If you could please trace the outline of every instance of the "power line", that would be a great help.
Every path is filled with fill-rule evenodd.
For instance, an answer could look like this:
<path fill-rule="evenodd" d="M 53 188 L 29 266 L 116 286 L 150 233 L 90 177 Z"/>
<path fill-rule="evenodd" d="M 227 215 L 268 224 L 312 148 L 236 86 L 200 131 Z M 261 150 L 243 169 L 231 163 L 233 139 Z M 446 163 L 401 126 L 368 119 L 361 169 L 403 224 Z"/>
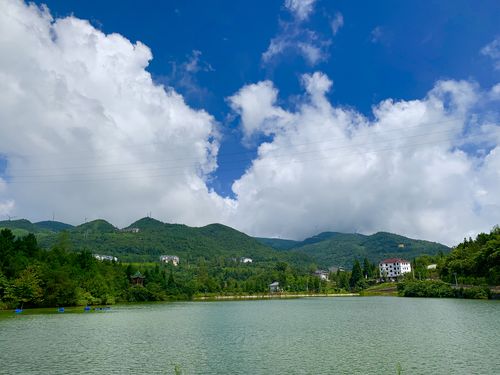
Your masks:
<path fill-rule="evenodd" d="M 389 143 L 421 137 L 426 137 L 443 134 L 453 133 L 456 131 L 452 129 L 450 130 L 446 130 L 422 134 L 416 134 L 403 137 L 388 139 L 380 139 L 380 140 L 368 143 L 362 143 L 350 144 L 329 148 L 290 152 L 282 154 L 272 155 L 267 154 L 266 156 L 271 156 L 274 158 L 285 158 L 293 156 L 315 153 L 327 151 L 334 151 L 344 149 L 369 147 L 381 143 Z M 152 168 L 144 168 L 133 170 L 127 169 L 123 170 L 107 171 L 98 170 L 98 171 L 65 174 L 40 174 L 18 175 L 10 175 L 11 178 L 51 177 L 86 176 L 117 174 L 132 172 L 147 172 L 165 170 L 182 170 L 188 168 L 197 168 L 203 164 L 198 162 L 194 164 L 177 165 L 169 166 L 164 166 Z M 241 158 L 239 159 L 232 159 L 226 162 L 226 164 L 232 164 L 252 161 L 254 158 Z M 277 150 L 284 148 L 282 147 Z"/>
<path fill-rule="evenodd" d="M 191 156 L 189 157 L 183 157 L 172 159 L 165 159 L 150 161 L 129 163 L 97 164 L 93 164 L 80 166 L 58 167 L 34 168 L 25 168 L 17 170 L 19 171 L 25 171 L 58 170 L 83 169 L 93 169 L 97 167 L 104 168 L 111 167 L 136 165 L 155 164 L 169 162 L 176 162 L 189 160 L 194 161 L 198 161 Z M 461 121 L 457 119 L 450 119 L 436 122 L 429 122 L 422 124 L 412 126 L 408 126 L 404 128 L 390 129 L 379 131 L 375 134 L 379 135 L 388 133 L 405 131 L 409 129 L 422 128 L 434 125 Z M 294 144 L 293 147 L 298 147 L 302 146 L 332 142 L 339 140 L 344 140 L 346 136 L 337 136 L 339 137 L 326 138 L 319 140 L 315 140 L 308 142 Z M 216 155 L 219 158 L 230 156 L 249 154 L 251 155 L 256 154 L 254 150 L 244 151 L 221 152 Z M 87 155 L 90 152 L 106 152 L 115 149 L 122 149 L 123 147 L 132 148 L 135 146 L 133 145 L 129 146 L 125 145 L 120 147 L 112 147 L 105 150 L 91 150 L 79 152 L 75 154 L 83 154 Z M 39 157 L 46 157 L 51 155 L 43 154 L 14 154 L 10 157 L 20 158 Z M 53 155 L 59 157 L 63 156 L 66 161 L 72 159 L 67 156 L 75 153 L 65 153 L 62 156 L 59 152 Z M 165 144 L 161 142 L 154 142 L 152 143 L 142 144 L 144 145 Z M 373 125 L 365 129 L 371 129 L 376 125 Z M 367 134 L 366 137 L 372 136 L 371 134 Z M 136 148 L 141 146 L 136 144 Z"/>
<path fill-rule="evenodd" d="M 402 150 L 427 145 L 437 144 L 459 139 L 467 140 L 481 135 L 470 135 L 459 138 L 447 138 L 414 144 L 383 148 L 374 150 L 370 150 L 362 152 L 358 151 L 349 153 L 337 154 L 318 158 L 302 159 L 295 159 L 280 164 L 283 165 L 298 163 L 305 163 L 331 159 L 342 158 L 343 162 L 347 156 L 359 156 L 401 149 Z M 55 183 L 77 183 L 94 182 L 107 181 L 122 180 L 142 178 L 172 177 L 185 175 L 185 172 L 173 174 L 165 173 L 153 175 L 138 176 L 134 175 L 123 176 L 104 178 L 84 179 L 70 180 L 72 179 L 56 180 L 32 180 L 20 181 L 12 180 L 7 183 L 10 184 L 24 184 Z M 241 166 L 234 168 L 219 167 L 217 171 L 222 172 L 233 170 L 241 170 Z M 275 162 L 274 158 L 271 162 Z"/>

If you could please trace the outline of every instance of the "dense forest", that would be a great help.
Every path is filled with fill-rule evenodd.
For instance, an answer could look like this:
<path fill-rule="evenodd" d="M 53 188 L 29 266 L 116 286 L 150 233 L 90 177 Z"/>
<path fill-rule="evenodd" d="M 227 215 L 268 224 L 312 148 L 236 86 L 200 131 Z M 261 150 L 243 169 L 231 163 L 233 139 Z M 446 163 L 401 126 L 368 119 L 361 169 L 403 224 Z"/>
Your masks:
<path fill-rule="evenodd" d="M 447 256 L 427 256 L 417 257 L 413 263 L 414 273 L 406 277 L 398 286 L 400 295 L 415 297 L 448 297 L 471 298 L 490 298 L 492 294 L 491 287 L 500 285 L 500 228 L 496 225 L 489 234 L 481 233 L 473 240 L 472 238 L 466 239 L 458 245 Z M 427 266 L 432 263 L 437 265 L 436 270 L 428 270 Z"/>
<path fill-rule="evenodd" d="M 90 240 L 94 234 L 98 250 L 102 233 L 114 236 L 127 235 L 121 241 L 136 233 L 121 233 L 108 223 L 96 220 L 83 226 L 68 229 L 63 227 L 49 246 L 41 246 L 34 233 L 15 233 L 10 229 L 0 229 L 0 309 L 42 306 L 100 305 L 126 301 L 151 301 L 191 299 L 195 296 L 234 295 L 247 295 L 269 293 L 269 283 L 278 282 L 280 291 L 291 293 L 337 293 L 362 291 L 379 283 L 378 266 L 366 257 L 352 257 L 352 268 L 319 275 L 316 263 L 308 256 L 270 249 L 256 240 L 230 228 L 218 225 L 197 228 L 193 238 L 186 245 L 184 252 L 194 251 L 182 259 L 178 266 L 156 262 L 99 261 L 94 256 Z M 500 285 L 500 229 L 496 227 L 488 234 L 481 233 L 474 239 L 466 239 L 448 254 L 420 255 L 412 259 L 412 272 L 399 279 L 399 294 L 405 296 L 421 296 L 487 298 L 491 296 L 489 285 Z M 177 246 L 186 239 L 184 226 L 166 225 L 170 234 L 158 233 L 165 229 L 165 224 L 148 219 L 133 223 L 141 227 L 140 235 L 162 240 L 172 235 Z M 253 263 L 242 263 L 239 256 L 254 256 Z M 135 275 L 141 275 L 140 284 L 134 281 Z M 436 264 L 436 268 L 429 269 L 429 264 Z"/>
<path fill-rule="evenodd" d="M 268 238 L 257 238 L 261 243 L 288 254 L 304 254 L 313 258 L 318 265 L 325 266 L 335 266 L 352 267 L 354 258 L 362 259 L 366 257 L 372 262 L 377 262 L 384 258 L 399 257 L 407 259 L 412 259 L 423 254 L 431 255 L 446 254 L 451 250 L 447 246 L 434 242 L 412 239 L 392 233 L 380 232 L 370 235 L 354 233 L 324 232 L 301 241 L 296 241 Z"/>
<path fill-rule="evenodd" d="M 289 292 L 321 292 L 334 291 L 331 284 L 313 275 L 315 268 L 314 263 L 307 266 L 292 265 L 283 261 L 264 260 L 246 264 L 235 258 L 218 257 L 208 260 L 202 257 L 192 262 L 182 262 L 176 267 L 171 264 L 149 263 L 127 263 L 99 261 L 88 251 L 71 251 L 72 244 L 68 232 L 61 233 L 57 242 L 48 251 L 40 248 L 34 235 L 30 234 L 23 237 L 17 237 L 8 229 L 2 229 L 0 233 L 0 306 L 4 308 L 46 306 L 90 305 L 95 304 L 111 304 L 122 301 L 156 301 L 174 299 L 191 299 L 194 295 L 229 294 L 244 294 L 265 293 L 269 291 L 269 283 L 279 281 L 280 289 Z M 133 278 L 139 272 L 143 277 L 141 285 L 134 284 Z"/>

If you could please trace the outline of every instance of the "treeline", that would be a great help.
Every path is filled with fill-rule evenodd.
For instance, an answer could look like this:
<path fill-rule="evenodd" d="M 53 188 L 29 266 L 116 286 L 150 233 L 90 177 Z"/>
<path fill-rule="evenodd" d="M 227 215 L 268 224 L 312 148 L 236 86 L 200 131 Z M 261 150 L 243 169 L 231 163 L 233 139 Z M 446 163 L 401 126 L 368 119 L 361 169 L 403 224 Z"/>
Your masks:
<path fill-rule="evenodd" d="M 413 273 L 404 276 L 398 286 L 399 295 L 413 297 L 447 297 L 483 299 L 492 297 L 490 286 L 500 286 L 500 228 L 496 225 L 489 234 L 481 233 L 474 239 L 466 239 L 454 248 L 448 255 L 424 256 L 415 258 L 412 263 Z M 427 269 L 428 264 L 436 264 L 436 269 Z"/>
<path fill-rule="evenodd" d="M 99 261 L 88 251 L 70 251 L 71 245 L 67 234 L 61 234 L 58 241 L 48 250 L 41 249 L 34 235 L 30 234 L 24 237 L 15 237 L 9 229 L 0 230 L 0 308 L 37 307 L 111 304 L 124 301 L 154 301 L 184 299 L 191 299 L 194 295 L 229 294 L 251 294 L 268 292 L 270 283 L 277 281 L 282 291 L 324 293 L 350 290 L 359 286 L 359 280 L 351 279 L 351 273 L 347 272 L 332 276 L 335 282 L 327 282 L 312 274 L 316 269 L 315 265 L 303 266 L 292 265 L 282 261 L 266 261 L 243 264 L 232 258 L 217 257 L 211 260 L 200 258 L 195 262 L 183 262 L 177 267 L 158 263 L 134 264 L 123 264 L 115 262 Z M 139 270 L 144 277 L 142 285 L 135 285 L 132 281 L 132 277 Z M 364 270 L 359 266 L 361 275 Z"/>
<path fill-rule="evenodd" d="M 457 281 L 462 284 L 481 285 L 481 284 L 500 285 L 500 227 L 495 226 L 489 234 L 483 233 L 479 234 L 474 241 L 472 238 L 466 239 L 461 243 L 445 258 L 443 263 L 439 266 L 440 276 L 443 280 L 451 283 L 455 282 L 455 276 L 457 277 Z"/>

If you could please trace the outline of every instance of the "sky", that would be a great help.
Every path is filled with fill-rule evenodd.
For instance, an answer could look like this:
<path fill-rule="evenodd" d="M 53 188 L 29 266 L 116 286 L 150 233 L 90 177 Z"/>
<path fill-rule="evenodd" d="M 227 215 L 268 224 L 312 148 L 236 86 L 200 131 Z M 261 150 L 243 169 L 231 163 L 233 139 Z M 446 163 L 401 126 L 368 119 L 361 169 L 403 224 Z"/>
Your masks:
<path fill-rule="evenodd" d="M 308 0 L 260 1 L 42 1 L 0 0 L 0 219 L 27 218 L 33 221 L 54 219 L 74 224 L 102 217 L 121 228 L 148 214 L 165 222 L 200 226 L 217 221 L 252 235 L 299 239 L 324 231 L 369 233 L 387 231 L 452 245 L 500 223 L 500 3 L 484 0 L 479 7 L 474 1 L 342 1 Z"/>

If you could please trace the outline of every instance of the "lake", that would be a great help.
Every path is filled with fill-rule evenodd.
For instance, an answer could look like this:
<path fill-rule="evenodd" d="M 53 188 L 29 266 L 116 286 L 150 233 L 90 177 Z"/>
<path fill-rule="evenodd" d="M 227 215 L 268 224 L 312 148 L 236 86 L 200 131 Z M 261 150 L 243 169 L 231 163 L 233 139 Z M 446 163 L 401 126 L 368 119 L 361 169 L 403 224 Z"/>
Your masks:
<path fill-rule="evenodd" d="M 83 313 L 68 313 L 0 314 L 0 374 L 173 374 L 176 366 L 184 374 L 396 374 L 400 365 L 404 374 L 500 374 L 500 301 L 482 301 L 451 299 L 420 299 L 389 297 L 357 297 L 319 298 L 286 300 L 158 303 L 114 306 L 110 311 Z"/>

